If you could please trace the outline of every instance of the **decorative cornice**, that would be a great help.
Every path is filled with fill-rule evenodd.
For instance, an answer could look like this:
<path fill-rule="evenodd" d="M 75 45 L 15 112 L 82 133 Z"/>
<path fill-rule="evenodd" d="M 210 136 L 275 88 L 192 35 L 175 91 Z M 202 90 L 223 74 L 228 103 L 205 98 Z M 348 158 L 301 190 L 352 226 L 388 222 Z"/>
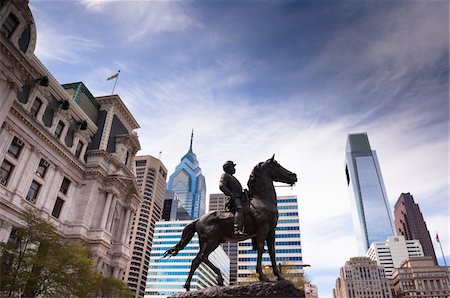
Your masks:
<path fill-rule="evenodd" d="M 80 171 L 85 172 L 85 167 L 73 154 L 68 148 L 64 148 L 55 138 L 51 136 L 50 132 L 45 128 L 42 130 L 36 127 L 37 122 L 33 119 L 24 111 L 22 107 L 17 104 L 17 102 L 14 102 L 11 111 L 13 114 L 15 116 L 29 127 L 36 134 L 38 138 L 43 140 L 47 144 L 56 152 L 61 155 L 64 159 L 68 161 Z"/>
<path fill-rule="evenodd" d="M 99 103 L 102 106 L 106 104 L 107 105 L 111 104 L 115 106 L 118 110 L 121 113 L 117 116 L 121 116 L 125 121 L 126 119 L 128 126 L 133 130 L 141 127 L 139 125 L 128 109 L 124 104 L 120 97 L 117 95 L 107 95 L 109 96 L 104 96 L 96 97 L 96 99 Z"/>

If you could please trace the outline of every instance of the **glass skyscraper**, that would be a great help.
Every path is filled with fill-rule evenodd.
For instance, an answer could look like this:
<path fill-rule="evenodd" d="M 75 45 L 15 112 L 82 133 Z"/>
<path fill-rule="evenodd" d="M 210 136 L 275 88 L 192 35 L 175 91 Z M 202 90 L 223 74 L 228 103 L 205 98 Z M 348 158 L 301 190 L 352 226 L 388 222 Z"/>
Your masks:
<path fill-rule="evenodd" d="M 394 236 L 394 228 L 392 216 L 376 152 L 371 149 L 366 132 L 357 134 L 349 134 L 346 149 L 346 161 L 345 170 L 351 204 L 355 234 L 357 238 L 358 248 L 359 255 L 365 255 L 372 242 L 377 241 L 384 241 L 390 236 Z"/>
<path fill-rule="evenodd" d="M 148 272 L 145 298 L 161 298 L 175 295 L 176 293 L 186 291 L 183 287 L 188 276 L 190 269 L 191 263 L 199 251 L 199 243 L 197 233 L 193 237 L 189 244 L 174 257 L 162 259 L 164 252 L 168 249 L 177 244 L 181 237 L 184 227 L 192 221 L 161 221 L 156 223 L 155 231 L 150 259 L 150 264 Z M 191 284 L 191 290 L 195 290 L 202 289 L 217 285 L 216 274 L 203 262 L 195 272 Z M 209 259 L 213 264 L 221 270 L 225 285 L 229 285 L 229 274 L 230 262 L 229 258 L 221 246 L 210 254 Z"/>
<path fill-rule="evenodd" d="M 180 202 L 192 219 L 196 219 L 205 214 L 206 198 L 206 189 L 205 180 L 195 154 L 192 149 L 193 137 L 193 131 L 192 133 L 189 151 L 182 158 L 180 163 L 176 168 L 174 173 L 170 177 L 167 186 L 167 190 L 172 191 L 176 194 Z"/>
<path fill-rule="evenodd" d="M 277 196 L 277 206 L 279 214 L 278 222 L 275 233 L 275 247 L 277 263 L 285 267 L 289 273 L 289 277 L 295 278 L 298 277 L 303 277 L 303 269 L 302 250 L 300 234 L 299 214 L 297 196 Z M 238 243 L 238 276 L 237 280 L 238 284 L 247 283 L 257 280 L 256 269 L 257 251 L 252 249 L 251 239 Z M 272 265 L 268 253 L 263 254 L 262 263 L 263 267 Z M 267 252 L 267 245 L 265 249 Z"/>

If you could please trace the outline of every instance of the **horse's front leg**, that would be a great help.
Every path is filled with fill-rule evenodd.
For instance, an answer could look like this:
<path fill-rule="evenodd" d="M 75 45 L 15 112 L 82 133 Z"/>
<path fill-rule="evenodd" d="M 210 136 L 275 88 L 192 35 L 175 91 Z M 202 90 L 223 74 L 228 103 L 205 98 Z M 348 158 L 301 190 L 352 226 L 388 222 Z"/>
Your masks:
<path fill-rule="evenodd" d="M 275 232 L 273 229 L 271 232 L 270 230 L 268 237 L 267 236 L 267 241 L 268 249 L 271 261 L 272 267 L 273 272 L 275 276 L 276 276 L 278 280 L 284 280 L 284 278 L 279 270 L 279 269 L 276 262 L 275 247 Z"/>
<path fill-rule="evenodd" d="M 259 280 L 262 281 L 269 281 L 268 277 L 263 273 L 262 266 L 262 257 L 264 250 L 264 240 L 262 239 L 258 239 L 257 242 L 257 259 L 256 270 L 259 275 Z"/>

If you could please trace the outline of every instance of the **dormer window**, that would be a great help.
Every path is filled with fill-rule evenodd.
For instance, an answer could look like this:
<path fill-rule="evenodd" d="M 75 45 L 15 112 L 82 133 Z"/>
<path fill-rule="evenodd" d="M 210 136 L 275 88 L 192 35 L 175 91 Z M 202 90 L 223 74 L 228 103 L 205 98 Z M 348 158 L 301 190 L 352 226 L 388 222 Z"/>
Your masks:
<path fill-rule="evenodd" d="M 1 28 L 1 31 L 4 36 L 8 38 L 10 38 L 12 34 L 13 34 L 16 28 L 18 27 L 19 21 L 18 19 L 14 14 L 10 13 L 6 20 L 3 24 Z"/>

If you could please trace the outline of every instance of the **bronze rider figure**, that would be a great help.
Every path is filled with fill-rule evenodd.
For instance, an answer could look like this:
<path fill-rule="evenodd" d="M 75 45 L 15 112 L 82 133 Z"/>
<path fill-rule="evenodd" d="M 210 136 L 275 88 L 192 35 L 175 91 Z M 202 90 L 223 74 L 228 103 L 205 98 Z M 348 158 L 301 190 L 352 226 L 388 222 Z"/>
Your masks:
<path fill-rule="evenodd" d="M 231 212 L 234 212 L 234 236 L 241 237 L 246 235 L 243 230 L 243 221 L 244 217 L 243 202 L 244 195 L 242 187 L 239 181 L 232 175 L 236 172 L 235 168 L 236 164 L 231 161 L 227 161 L 223 166 L 224 173 L 222 174 L 219 187 L 222 192 L 226 195 L 230 197 L 229 203 Z"/>

